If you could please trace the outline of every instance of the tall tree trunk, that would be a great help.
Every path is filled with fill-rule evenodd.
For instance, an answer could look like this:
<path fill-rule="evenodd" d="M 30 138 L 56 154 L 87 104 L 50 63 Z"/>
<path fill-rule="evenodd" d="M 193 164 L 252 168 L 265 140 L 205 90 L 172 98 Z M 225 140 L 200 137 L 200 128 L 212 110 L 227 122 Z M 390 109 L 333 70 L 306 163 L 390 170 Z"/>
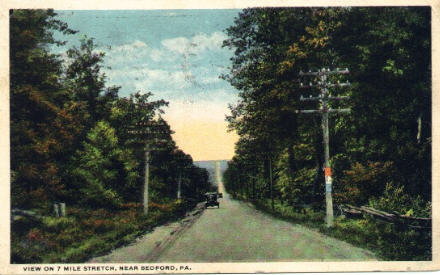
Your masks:
<path fill-rule="evenodd" d="M 422 114 L 420 113 L 417 120 L 417 126 L 418 124 L 417 131 L 417 142 L 419 145 L 421 141 L 422 125 Z"/>

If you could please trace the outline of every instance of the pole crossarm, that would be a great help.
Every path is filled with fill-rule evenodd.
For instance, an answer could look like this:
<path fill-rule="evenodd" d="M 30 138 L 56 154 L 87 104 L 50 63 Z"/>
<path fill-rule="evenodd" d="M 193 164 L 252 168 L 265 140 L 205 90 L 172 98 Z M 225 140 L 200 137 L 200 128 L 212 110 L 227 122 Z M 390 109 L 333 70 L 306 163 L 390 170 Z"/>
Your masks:
<path fill-rule="evenodd" d="M 350 108 L 338 109 L 333 109 L 329 108 L 327 111 L 323 110 L 297 110 L 296 113 L 302 113 L 306 114 L 313 113 L 321 113 L 319 114 L 326 113 L 336 113 L 334 112 L 341 113 L 346 113 L 351 112 L 351 110 Z"/>
<path fill-rule="evenodd" d="M 351 86 L 351 83 L 347 82 L 343 83 L 338 83 L 326 84 L 325 87 L 347 87 Z"/>
<path fill-rule="evenodd" d="M 314 72 L 313 72 L 309 70 L 309 72 L 305 72 L 301 71 L 299 73 L 300 76 L 317 76 L 335 74 L 349 74 L 349 72 L 348 68 L 342 69 L 336 68 L 335 70 L 331 70 L 328 68 L 324 68 Z"/>
<path fill-rule="evenodd" d="M 303 97 L 301 94 L 300 101 L 310 101 L 321 100 L 323 97 L 320 95 L 316 97 L 313 97 L 311 96 L 307 98 L 308 97 Z"/>
<path fill-rule="evenodd" d="M 325 98 L 331 100 L 343 100 L 351 98 L 348 96 L 341 96 L 331 97 L 333 96 L 323 97 L 322 95 L 316 96 L 318 97 L 313 97 L 311 96 L 307 98 L 308 97 L 303 97 L 301 94 L 300 101 L 313 101 L 325 99 Z"/>
<path fill-rule="evenodd" d="M 346 113 L 351 112 L 351 108 L 345 108 L 341 109 L 329 109 L 328 112 L 332 112 L 332 113 L 336 112 L 341 113 Z"/>
<path fill-rule="evenodd" d="M 311 113 L 323 113 L 323 111 L 321 110 L 296 110 L 296 113 L 302 113 L 306 114 Z"/>
<path fill-rule="evenodd" d="M 351 97 L 349 96 L 337 96 L 335 97 L 328 97 L 329 100 L 343 100 L 348 99 Z"/>
<path fill-rule="evenodd" d="M 300 83 L 300 88 L 320 88 L 327 87 L 325 88 L 340 87 L 347 87 L 351 86 L 351 83 L 347 82 L 343 83 L 328 83 L 318 82 L 315 84 L 310 83 L 307 85 L 302 84 L 304 83 Z"/>

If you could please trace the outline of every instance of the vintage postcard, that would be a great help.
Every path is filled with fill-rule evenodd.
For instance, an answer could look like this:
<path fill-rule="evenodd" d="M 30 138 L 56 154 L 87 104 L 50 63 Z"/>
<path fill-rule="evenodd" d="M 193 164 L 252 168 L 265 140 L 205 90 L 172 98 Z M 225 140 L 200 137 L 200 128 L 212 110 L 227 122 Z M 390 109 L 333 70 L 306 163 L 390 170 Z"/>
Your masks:
<path fill-rule="evenodd" d="M 4 158 L 1 163 L 2 197 L 0 274 L 98 274 L 319 272 L 426 271 L 439 269 L 438 246 L 438 95 L 439 3 L 434 1 L 361 2 L 351 1 L 272 1 L 164 2 L 155 4 L 137 1 L 7 1 L 2 4 L 1 130 L 0 144 Z"/>

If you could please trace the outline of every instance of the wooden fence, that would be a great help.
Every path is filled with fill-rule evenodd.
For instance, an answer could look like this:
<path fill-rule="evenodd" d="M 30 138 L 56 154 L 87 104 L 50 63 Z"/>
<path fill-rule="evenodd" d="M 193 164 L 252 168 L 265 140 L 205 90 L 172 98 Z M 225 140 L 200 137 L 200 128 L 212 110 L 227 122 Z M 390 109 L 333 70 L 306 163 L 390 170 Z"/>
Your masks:
<path fill-rule="evenodd" d="M 432 218 L 420 217 L 414 217 L 402 215 L 398 213 L 389 213 L 365 206 L 358 207 L 346 204 L 347 205 L 339 205 L 339 208 L 346 217 L 351 218 L 361 218 L 365 215 L 368 215 L 382 221 L 395 224 L 401 226 L 417 229 L 431 229 L 432 222 Z"/>

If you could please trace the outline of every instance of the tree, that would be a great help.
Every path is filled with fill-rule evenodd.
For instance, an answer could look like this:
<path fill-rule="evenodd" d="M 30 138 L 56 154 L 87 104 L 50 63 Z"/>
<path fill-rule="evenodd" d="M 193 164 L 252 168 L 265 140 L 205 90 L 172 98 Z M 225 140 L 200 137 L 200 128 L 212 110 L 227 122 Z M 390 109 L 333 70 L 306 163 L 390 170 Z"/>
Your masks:
<path fill-rule="evenodd" d="M 121 196 L 116 192 L 122 188 L 118 186 L 124 183 L 118 180 L 119 167 L 123 166 L 121 162 L 123 151 L 117 147 L 118 141 L 113 128 L 106 122 L 100 120 L 87 136 L 87 140 L 84 144 L 84 150 L 78 150 L 74 158 L 75 167 L 72 172 L 73 178 L 70 190 L 74 193 L 71 194 L 72 200 L 76 200 L 81 204 L 93 207 L 107 207 L 111 206 L 116 207 L 121 203 Z"/>
<path fill-rule="evenodd" d="M 54 19 L 56 14 L 51 10 L 11 10 L 10 21 L 10 53 L 11 79 L 10 83 L 11 117 L 11 168 L 12 180 L 11 185 L 13 206 L 20 206 L 33 207 L 37 205 L 47 205 L 47 199 L 56 199 L 63 188 L 61 166 L 65 149 L 71 144 L 73 138 L 81 126 L 76 123 L 76 116 L 71 105 L 66 102 L 68 97 L 60 78 L 62 68 L 59 57 L 49 52 L 48 47 L 53 44 L 61 45 L 63 41 L 56 41 L 52 35 L 52 31 L 59 31 L 65 34 L 71 34 L 75 32 L 68 28 L 66 24 Z"/>
<path fill-rule="evenodd" d="M 70 95 L 73 101 L 80 103 L 84 109 L 84 121 L 88 127 L 92 127 L 97 121 L 108 118 L 110 114 L 111 103 L 117 98 L 119 88 L 115 87 L 105 88 L 105 76 L 101 71 L 103 59 L 105 55 L 104 52 L 99 52 L 95 50 L 95 45 L 93 39 L 89 38 L 85 38 L 80 41 L 80 48 L 74 47 L 67 51 L 67 55 L 70 60 L 65 73 L 65 81 L 69 89 Z"/>
<path fill-rule="evenodd" d="M 250 162 L 258 167 L 256 158 L 248 157 L 257 154 L 270 154 L 278 159 L 277 188 L 291 194 L 295 190 L 314 190 L 315 195 L 301 198 L 303 202 L 321 200 L 323 191 L 321 130 L 319 117 L 296 115 L 296 109 L 318 109 L 317 103 L 304 103 L 299 100 L 300 95 L 305 93 L 317 96 L 318 90 L 301 91 L 299 72 L 323 68 L 349 67 L 351 73 L 349 77 L 352 87 L 341 94 L 341 90 L 330 88 L 330 95 L 349 95 L 352 114 L 332 118 L 330 146 L 333 166 L 337 167 L 335 174 L 335 191 L 343 193 L 342 183 L 347 182 L 356 163 L 366 167 L 370 163 L 377 163 L 377 167 L 389 167 L 385 176 L 403 185 L 412 196 L 422 195 L 426 200 L 430 200 L 430 163 L 431 157 L 430 108 L 430 9 L 425 7 L 347 8 L 269 8 L 244 10 L 226 31 L 228 36 L 223 45 L 235 50 L 230 73 L 223 77 L 240 91 L 238 104 L 231 107 L 231 115 L 227 118 L 230 128 L 236 130 L 240 137 L 228 177 L 238 179 L 231 174 L 245 170 L 240 165 Z M 381 181 L 369 196 L 380 196 L 385 189 L 386 181 Z M 244 171 L 257 177 L 262 168 Z M 240 180 L 238 184 L 246 187 L 250 180 Z M 332 101 L 331 108 L 339 108 L 341 103 Z M 359 197 L 357 203 L 365 203 L 366 197 Z M 341 81 L 339 77 L 332 77 L 331 81 Z M 374 171 L 366 169 L 366 173 Z"/>

